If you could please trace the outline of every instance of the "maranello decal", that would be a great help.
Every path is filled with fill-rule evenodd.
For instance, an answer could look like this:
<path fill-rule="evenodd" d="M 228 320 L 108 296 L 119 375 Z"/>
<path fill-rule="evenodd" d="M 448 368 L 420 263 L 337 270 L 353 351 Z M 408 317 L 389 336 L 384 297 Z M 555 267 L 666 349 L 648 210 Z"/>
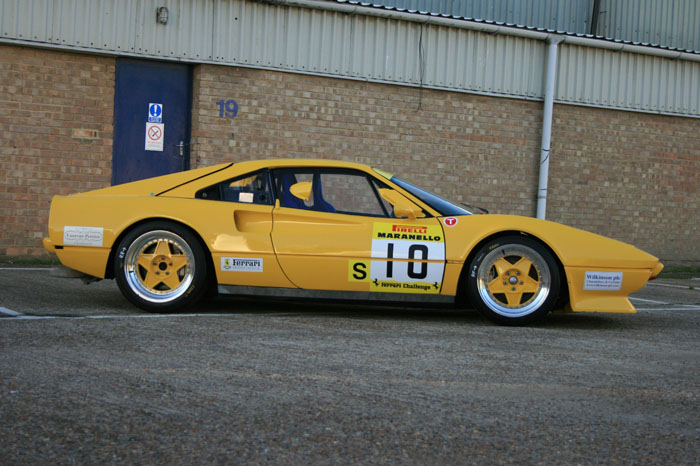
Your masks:
<path fill-rule="evenodd" d="M 348 270 L 348 281 L 368 282 L 370 291 L 405 293 L 427 293 L 436 294 L 440 292 L 445 266 L 445 247 L 441 226 L 410 225 L 387 223 L 374 223 L 371 247 L 371 261 L 349 261 Z"/>

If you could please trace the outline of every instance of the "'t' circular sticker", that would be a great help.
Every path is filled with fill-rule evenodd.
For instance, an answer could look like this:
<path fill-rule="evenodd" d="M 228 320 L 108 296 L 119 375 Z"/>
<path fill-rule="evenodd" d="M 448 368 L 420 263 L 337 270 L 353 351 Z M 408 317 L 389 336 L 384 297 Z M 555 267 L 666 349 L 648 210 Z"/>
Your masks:
<path fill-rule="evenodd" d="M 448 217 L 443 220 L 443 221 L 446 226 L 451 227 L 455 226 L 458 222 L 458 219 L 455 217 Z"/>

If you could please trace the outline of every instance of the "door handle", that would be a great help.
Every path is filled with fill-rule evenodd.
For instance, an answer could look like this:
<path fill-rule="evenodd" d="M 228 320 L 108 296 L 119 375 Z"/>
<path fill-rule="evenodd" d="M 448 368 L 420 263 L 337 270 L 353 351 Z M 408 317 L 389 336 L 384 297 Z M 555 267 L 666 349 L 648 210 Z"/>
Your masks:
<path fill-rule="evenodd" d="M 187 144 L 183 143 L 185 142 L 181 140 L 181 141 L 175 146 L 179 148 L 179 155 L 182 157 L 184 157 L 184 148 Z"/>

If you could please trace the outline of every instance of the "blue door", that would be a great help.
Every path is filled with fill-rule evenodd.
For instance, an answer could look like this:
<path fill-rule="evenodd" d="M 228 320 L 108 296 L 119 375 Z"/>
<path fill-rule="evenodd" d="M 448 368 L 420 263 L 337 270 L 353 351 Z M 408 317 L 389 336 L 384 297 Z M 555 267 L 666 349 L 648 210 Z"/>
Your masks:
<path fill-rule="evenodd" d="M 189 153 L 192 89 L 192 69 L 186 65 L 119 58 L 116 65 L 116 84 L 115 95 L 112 185 L 114 185 L 189 169 Z"/>

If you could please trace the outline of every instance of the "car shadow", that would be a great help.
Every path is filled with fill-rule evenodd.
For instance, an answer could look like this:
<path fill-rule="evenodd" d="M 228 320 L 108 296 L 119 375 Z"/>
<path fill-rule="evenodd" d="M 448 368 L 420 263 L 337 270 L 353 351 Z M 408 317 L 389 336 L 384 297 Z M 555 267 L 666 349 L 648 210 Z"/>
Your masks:
<path fill-rule="evenodd" d="M 317 317 L 337 317 L 359 319 L 405 320 L 443 322 L 493 327 L 498 325 L 483 317 L 476 309 L 459 308 L 449 304 L 430 304 L 378 302 L 266 297 L 232 296 L 219 296 L 203 301 L 194 309 L 187 311 L 205 314 L 248 314 Z M 528 325 L 527 327 L 545 329 L 609 330 L 628 329 L 637 316 L 631 315 L 569 313 L 552 313 L 541 320 Z"/>
<path fill-rule="evenodd" d="M 203 314 L 249 314 L 272 315 L 287 315 L 337 317 L 364 319 L 405 319 L 429 321 L 447 321 L 452 320 L 456 322 L 490 325 L 491 324 L 474 309 L 460 309 L 448 304 L 438 305 L 430 305 L 411 303 L 383 303 L 360 301 L 263 297 L 225 296 L 219 296 L 204 301 L 197 306 L 196 310 L 192 309 L 186 312 L 195 312 Z"/>
<path fill-rule="evenodd" d="M 564 314 L 552 313 L 542 320 L 530 325 L 530 327 L 548 329 L 561 328 L 583 330 L 605 330 L 628 329 L 630 325 L 629 319 L 635 319 L 634 315 L 583 313 L 570 313 Z M 626 319 L 620 316 L 626 316 Z"/>

